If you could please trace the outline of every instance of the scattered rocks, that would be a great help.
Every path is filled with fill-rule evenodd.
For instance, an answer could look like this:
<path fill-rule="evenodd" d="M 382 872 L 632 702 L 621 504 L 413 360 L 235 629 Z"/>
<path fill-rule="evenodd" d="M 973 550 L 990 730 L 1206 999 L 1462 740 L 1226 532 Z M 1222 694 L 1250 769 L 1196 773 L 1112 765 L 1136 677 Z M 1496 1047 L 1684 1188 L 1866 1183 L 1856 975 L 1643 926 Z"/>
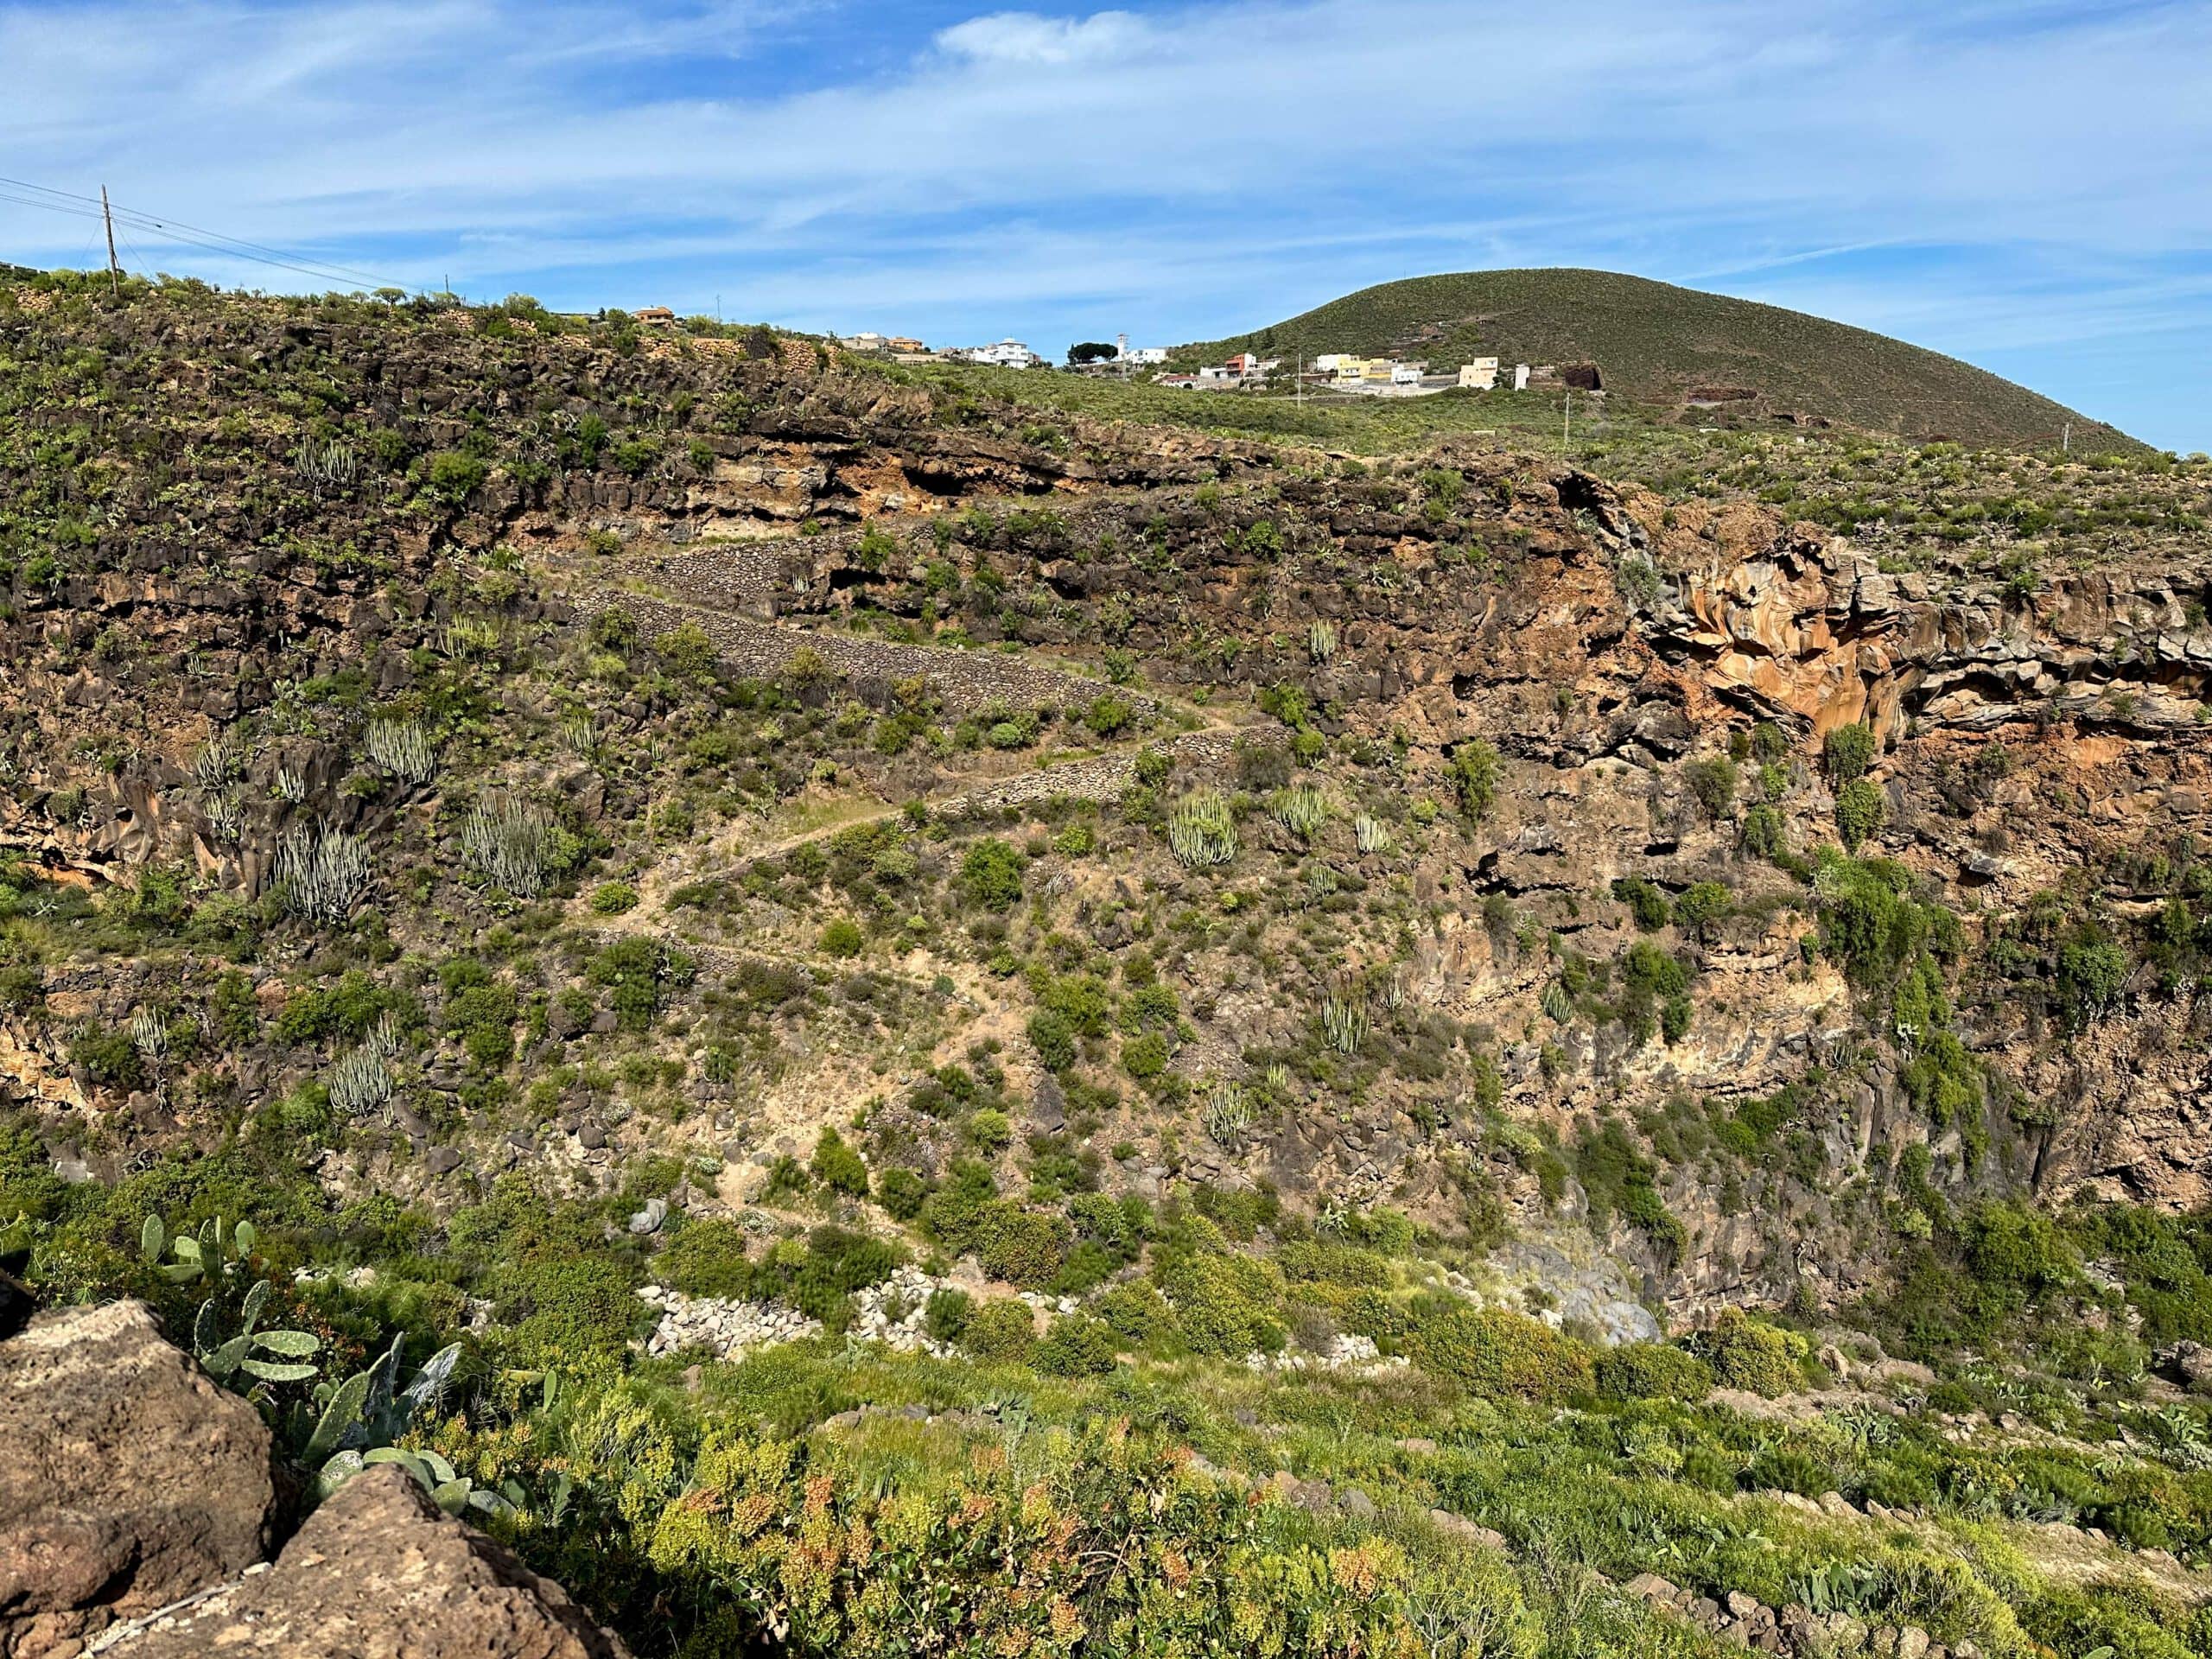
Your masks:
<path fill-rule="evenodd" d="M 657 1233 L 664 1223 L 670 1208 L 665 1199 L 655 1198 L 648 1200 L 642 1208 L 628 1217 L 627 1227 L 631 1235 L 642 1236 Z"/>
<path fill-rule="evenodd" d="M 898 1268 L 884 1283 L 859 1292 L 855 1295 L 855 1316 L 851 1332 L 858 1339 L 881 1342 L 899 1351 L 926 1353 L 940 1357 L 949 1356 L 954 1350 L 930 1337 L 925 1327 L 927 1302 L 935 1291 L 950 1287 L 949 1281 L 932 1278 L 911 1264 Z"/>
<path fill-rule="evenodd" d="M 654 1357 L 705 1346 L 725 1359 L 739 1358 L 752 1349 L 817 1335 L 822 1328 L 818 1321 L 794 1310 L 756 1301 L 710 1298 L 692 1298 L 661 1287 L 647 1286 L 638 1292 L 639 1298 L 660 1311 L 661 1319 L 645 1344 L 645 1351 Z"/>
<path fill-rule="evenodd" d="M 1411 1362 L 1405 1356 L 1382 1357 L 1374 1339 L 1360 1334 L 1340 1333 L 1332 1338 L 1327 1351 L 1320 1353 L 1288 1352 L 1277 1354 L 1250 1353 L 1244 1362 L 1249 1369 L 1259 1371 L 1336 1371 L 1380 1372 L 1408 1368 Z"/>
<path fill-rule="evenodd" d="M 1925 1630 L 1912 1625 L 1871 1627 L 1846 1611 L 1817 1614 L 1796 1603 L 1777 1610 L 1740 1591 L 1730 1591 L 1720 1600 L 1693 1592 L 1657 1574 L 1644 1572 L 1624 1583 L 1624 1592 L 1701 1627 L 1729 1643 L 1758 1651 L 1823 1659 L 1828 1656 L 1869 1655 L 1883 1659 L 1979 1659 L 1979 1649 L 1969 1642 L 1951 1649 L 1934 1642 Z"/>
<path fill-rule="evenodd" d="M 274 1499 L 268 1429 L 247 1402 L 219 1388 L 163 1338 L 144 1304 L 125 1302 L 41 1313 L 0 1346 L 0 1659 L 75 1652 L 82 1638 L 239 1573 L 263 1554 Z"/>

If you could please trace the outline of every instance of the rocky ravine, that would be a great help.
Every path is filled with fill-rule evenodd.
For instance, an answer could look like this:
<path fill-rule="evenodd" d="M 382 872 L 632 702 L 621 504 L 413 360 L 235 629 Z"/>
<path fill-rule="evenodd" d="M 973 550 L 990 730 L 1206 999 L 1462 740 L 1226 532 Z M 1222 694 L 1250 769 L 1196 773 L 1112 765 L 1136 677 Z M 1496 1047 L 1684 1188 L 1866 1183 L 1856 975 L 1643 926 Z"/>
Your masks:
<path fill-rule="evenodd" d="M 130 1301 L 44 1313 L 0 1346 L 0 1659 L 63 1659 L 92 1652 L 142 1659 L 181 1659 L 209 1653 L 445 1659 L 625 1659 L 624 1645 L 594 1624 L 557 1586 L 527 1571 L 499 1545 L 439 1510 L 405 1471 L 390 1465 L 365 1471 L 316 1510 L 272 1557 L 271 1548 L 285 1506 L 272 1479 L 270 1434 L 248 1402 L 219 1389 L 162 1337 L 146 1306 Z"/>

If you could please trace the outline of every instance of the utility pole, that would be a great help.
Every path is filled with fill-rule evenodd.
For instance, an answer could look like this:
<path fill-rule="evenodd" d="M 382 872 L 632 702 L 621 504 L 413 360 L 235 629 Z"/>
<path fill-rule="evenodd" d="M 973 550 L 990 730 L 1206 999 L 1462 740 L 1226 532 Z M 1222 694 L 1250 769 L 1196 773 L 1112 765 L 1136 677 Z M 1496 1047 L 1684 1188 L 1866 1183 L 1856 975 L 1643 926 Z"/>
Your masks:
<path fill-rule="evenodd" d="M 2063 428 L 2062 454 L 2070 454 L 2070 422 L 2064 423 Z"/>
<path fill-rule="evenodd" d="M 1572 390 L 1571 386 L 1566 391 L 1563 408 L 1562 440 L 1562 460 L 1566 461 L 1568 452 L 1571 423 Z"/>
<path fill-rule="evenodd" d="M 103 184 L 101 188 L 101 199 L 106 239 L 112 296 L 119 300 L 119 267 L 117 257 L 111 214 L 106 187 Z"/>

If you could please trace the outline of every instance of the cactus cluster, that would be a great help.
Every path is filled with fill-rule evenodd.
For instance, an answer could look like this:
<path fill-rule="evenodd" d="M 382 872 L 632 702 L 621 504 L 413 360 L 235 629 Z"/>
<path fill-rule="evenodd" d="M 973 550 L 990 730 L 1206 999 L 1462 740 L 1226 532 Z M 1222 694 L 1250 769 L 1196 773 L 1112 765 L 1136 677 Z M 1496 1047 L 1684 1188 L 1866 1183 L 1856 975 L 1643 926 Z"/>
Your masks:
<path fill-rule="evenodd" d="M 395 1081 L 391 1064 L 400 1046 L 391 1014 L 385 1014 L 359 1045 L 340 1056 L 327 1074 L 326 1084 L 332 1108 L 346 1116 L 360 1116 L 385 1104 L 391 1098 Z"/>
<path fill-rule="evenodd" d="M 170 1236 L 158 1216 L 148 1216 L 141 1229 L 141 1258 L 174 1282 L 188 1283 L 212 1278 L 219 1288 L 199 1306 L 191 1338 L 194 1357 L 213 1379 L 226 1384 L 243 1376 L 256 1383 L 304 1381 L 315 1376 L 316 1367 L 309 1362 L 321 1348 L 320 1339 L 309 1332 L 287 1329 L 263 1331 L 257 1325 L 272 1289 L 268 1279 L 256 1279 L 245 1292 L 235 1322 L 223 1311 L 221 1284 L 252 1268 L 257 1235 L 251 1223 L 243 1220 L 230 1227 L 220 1217 L 210 1219 L 197 1233 Z M 165 1252 L 175 1259 L 164 1263 Z"/>
<path fill-rule="evenodd" d="M 1325 824 L 1329 816 L 1329 804 L 1319 790 L 1309 785 L 1290 785 L 1277 791 L 1270 802 L 1270 813 L 1282 828 L 1303 842 L 1310 842 Z"/>
<path fill-rule="evenodd" d="M 325 825 L 315 828 L 299 827 L 285 835 L 278 843 L 275 864 L 276 883 L 287 907 L 307 920 L 332 926 L 344 923 L 371 882 L 371 861 L 363 837 Z"/>
<path fill-rule="evenodd" d="M 370 760 L 383 772 L 405 785 L 426 784 L 437 770 L 435 754 L 429 734 L 417 722 L 379 719 L 370 721 L 365 734 L 365 746 Z"/>
<path fill-rule="evenodd" d="M 1235 822 L 1226 802 L 1217 791 L 1196 791 L 1179 803 L 1168 817 L 1167 833 L 1171 852 L 1185 868 L 1193 869 L 1229 864 L 1236 855 L 1238 842 Z"/>
<path fill-rule="evenodd" d="M 518 899 L 532 899 L 542 894 L 555 861 L 558 830 L 548 812 L 532 804 L 510 797 L 473 805 L 461 826 L 461 846 L 465 862 L 491 886 Z"/>
<path fill-rule="evenodd" d="M 1394 839 L 1387 824 L 1370 815 L 1362 814 L 1355 818 L 1353 827 L 1356 844 L 1359 852 L 1364 855 L 1386 853 L 1391 849 Z"/>
<path fill-rule="evenodd" d="M 1325 620 L 1315 620 L 1309 626 L 1306 644 L 1310 658 L 1317 665 L 1325 664 L 1334 657 L 1338 645 L 1338 637 L 1334 625 Z"/>
<path fill-rule="evenodd" d="M 311 440 L 302 443 L 293 452 L 292 463 L 296 474 L 312 489 L 319 499 L 350 489 L 360 474 L 359 455 L 353 447 L 342 440 L 334 439 L 321 443 Z"/>
<path fill-rule="evenodd" d="M 158 1076 L 165 1067 L 170 1048 L 167 1026 L 156 1010 L 143 1007 L 135 1011 L 130 1022 L 130 1033 L 132 1044 L 147 1070 Z"/>
<path fill-rule="evenodd" d="M 223 790 L 238 778 L 242 762 L 238 747 L 226 734 L 219 733 L 204 743 L 195 753 L 192 764 L 194 781 L 204 791 L 211 792 Z"/>
<path fill-rule="evenodd" d="M 207 796 L 201 803 L 201 816 L 210 832 L 217 840 L 235 844 L 240 837 L 245 825 L 245 814 L 243 805 L 235 793 L 226 791 Z"/>
<path fill-rule="evenodd" d="M 1255 1121 L 1255 1112 L 1244 1089 L 1231 1080 L 1221 1080 L 1213 1086 L 1202 1113 L 1202 1123 L 1207 1134 L 1217 1145 L 1232 1153 L 1242 1150 Z"/>
<path fill-rule="evenodd" d="M 1325 994 L 1321 1007 L 1321 1021 L 1325 1041 L 1338 1052 L 1348 1055 L 1357 1051 L 1364 1042 L 1370 1027 L 1364 989 L 1352 976 L 1342 976 Z"/>

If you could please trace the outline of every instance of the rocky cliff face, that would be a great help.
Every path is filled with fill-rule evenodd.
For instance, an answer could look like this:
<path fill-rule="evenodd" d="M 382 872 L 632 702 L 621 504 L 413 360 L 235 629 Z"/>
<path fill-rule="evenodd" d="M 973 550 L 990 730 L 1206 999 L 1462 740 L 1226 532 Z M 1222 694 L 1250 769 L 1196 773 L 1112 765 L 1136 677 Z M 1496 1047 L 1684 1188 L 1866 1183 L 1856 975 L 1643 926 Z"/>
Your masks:
<path fill-rule="evenodd" d="M 801 704 L 939 726 L 872 803 L 835 798 L 836 763 L 779 786 L 833 815 L 925 794 L 969 817 L 1062 794 L 1112 806 L 1135 777 L 1135 742 L 1022 779 L 969 774 L 951 728 L 1036 706 L 1154 721 L 1181 788 L 1217 782 L 1265 798 L 1280 779 L 1237 758 L 1312 738 L 1318 784 L 1363 808 L 1450 804 L 1458 758 L 1488 745 L 1502 760 L 1480 825 L 1459 839 L 1393 817 L 1389 851 L 1340 847 L 1306 904 L 1329 927 L 1286 913 L 1230 944 L 1198 931 L 1176 957 L 1192 1077 L 1298 1046 L 1329 975 L 1354 969 L 1495 1060 L 1505 1115 L 1554 1131 L 1623 1112 L 1654 1142 L 1684 1101 L 1722 1114 L 1821 1077 L 1792 1174 L 1730 1175 L 1691 1153 L 1660 1179 L 1687 1236 L 1666 1247 L 1622 1224 L 1608 1236 L 1679 1312 L 1733 1299 L 1849 1295 L 1879 1264 L 1840 1193 L 1928 1153 L 1938 1185 L 2197 1202 L 2212 1188 L 2198 1005 L 2147 963 L 2088 1020 L 2058 960 L 2090 931 L 2146 938 L 2207 832 L 2205 563 L 2064 569 L 2030 581 L 1986 559 L 1890 569 L 1865 545 L 1739 499 L 1667 494 L 1473 445 L 1374 470 L 1304 451 L 1065 421 L 1020 437 L 974 429 L 928 393 L 760 343 L 494 340 L 450 323 L 289 322 L 241 310 L 101 341 L 117 388 L 152 393 L 82 567 L 13 584 L 0 694 L 10 711 L 0 836 L 66 880 L 116 891 L 154 865 L 180 866 L 238 901 L 265 901 L 283 838 L 311 827 L 390 842 L 422 899 L 391 943 L 433 955 L 453 945 L 434 872 L 454 861 L 462 805 L 494 789 L 556 794 L 575 828 L 636 859 L 649 899 L 753 870 L 715 862 L 732 835 L 631 823 L 696 763 L 626 785 L 595 755 L 523 750 L 584 712 L 629 751 L 658 756 L 677 710 L 664 683 L 591 702 L 591 645 L 602 621 L 763 682 L 807 668 Z M 1480 1166 L 1530 1230 L 1575 1213 L 1580 1192 L 1483 1128 L 1467 1075 L 1421 1057 L 1337 1113 L 1293 1113 L 1243 1147 L 1146 1147 L 1116 1175 L 1140 1192 L 1240 1179 L 1456 1212 L 1459 1171 Z M 1872 734 L 1881 824 L 1866 847 L 1960 918 L 1957 1033 L 1989 1077 L 1974 1121 L 1931 1112 L 1923 1058 L 1887 1003 L 1817 946 L 1827 905 L 1808 857 L 1838 835 L 1823 740 L 1859 722 Z M 158 996 L 162 972 L 115 960 L 40 963 L 35 1009 L 0 1004 L 0 1086 L 42 1109 L 68 1173 L 116 1172 L 138 1145 L 280 1100 L 319 1060 L 247 1045 L 200 1108 L 183 1088 L 120 1087 L 87 1067 L 79 1042 Z M 1641 935 L 1612 890 L 1628 880 L 1673 899 L 1709 883 L 1730 894 L 1726 918 L 1667 935 L 1696 982 L 1696 1019 L 1662 1044 L 1576 976 L 1618 974 Z M 404 1134 L 334 1189 L 517 1165 L 551 1137 L 544 1122 L 467 1154 L 429 1145 L 432 1122 L 466 1120 L 468 1075 L 454 1056 L 391 1113 Z M 1150 841 L 1125 837 L 1109 863 L 1049 862 L 1052 897 L 1111 956 L 1162 893 L 1212 904 Z M 396 463 L 339 484 L 312 455 L 231 423 L 268 379 L 312 377 L 352 432 L 391 434 Z M 359 728 L 385 707 L 435 711 L 453 775 L 403 785 L 364 761 Z M 792 1147 L 856 1085 L 795 1031 L 774 1116 Z M 994 1040 L 1021 1030 L 1020 989 L 923 953 L 915 980 L 953 979 Z M 696 946 L 812 950 L 779 899 Z M 461 489 L 432 475 L 489 433 L 500 458 Z M 248 991 L 264 1021 L 299 988 L 257 966 Z M 1261 823 L 1268 854 L 1296 868 L 1315 847 Z M 532 1064 L 563 1062 L 572 1032 L 548 1020 Z M 593 420 L 602 444 L 643 446 L 613 467 L 578 448 Z M 183 473 L 200 507 L 181 517 L 162 503 Z M 1041 1096 L 1054 1087 L 1017 1047 L 1014 1076 Z"/>

